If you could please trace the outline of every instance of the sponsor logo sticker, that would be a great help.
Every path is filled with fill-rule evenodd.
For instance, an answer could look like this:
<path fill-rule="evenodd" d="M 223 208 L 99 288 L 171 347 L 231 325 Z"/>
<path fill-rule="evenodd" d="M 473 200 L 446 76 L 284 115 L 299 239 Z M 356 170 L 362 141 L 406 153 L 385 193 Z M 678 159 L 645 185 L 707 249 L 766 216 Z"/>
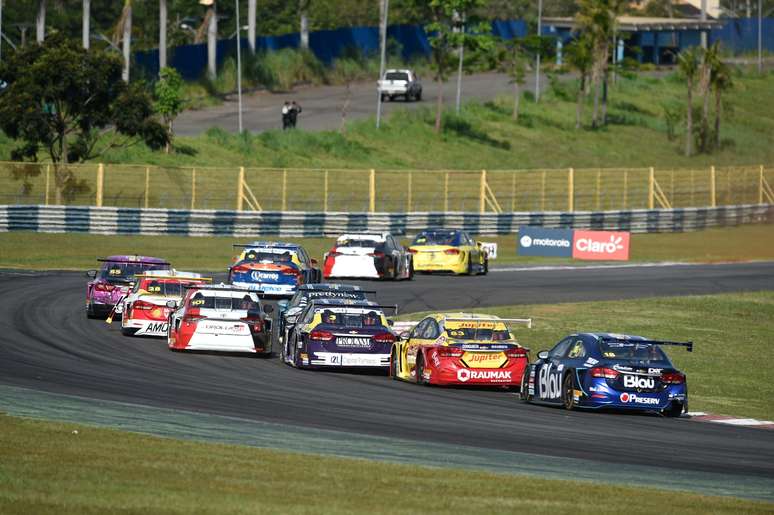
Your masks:
<path fill-rule="evenodd" d="M 630 403 L 646 405 L 659 405 L 659 399 L 650 397 L 642 397 L 632 393 L 627 393 L 625 392 L 620 394 L 620 401 L 623 403 Z"/>
<path fill-rule="evenodd" d="M 510 382 L 512 379 L 512 375 L 511 371 L 497 370 L 482 370 L 460 369 L 457 372 L 457 379 L 461 382 L 466 382 L 470 380 L 488 380 L 494 382 Z"/>
<path fill-rule="evenodd" d="M 629 388 L 647 389 L 651 389 L 655 387 L 655 382 L 654 378 L 650 377 L 646 377 L 631 375 L 624 375 L 623 379 L 624 387 Z"/>

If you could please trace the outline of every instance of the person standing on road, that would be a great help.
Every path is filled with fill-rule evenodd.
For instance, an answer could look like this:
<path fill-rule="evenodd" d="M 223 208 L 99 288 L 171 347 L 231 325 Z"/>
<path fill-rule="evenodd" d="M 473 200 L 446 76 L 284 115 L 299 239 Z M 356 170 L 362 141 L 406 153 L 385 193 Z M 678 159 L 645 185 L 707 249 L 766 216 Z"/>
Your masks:
<path fill-rule="evenodd" d="M 281 111 L 282 115 L 282 126 L 283 130 L 287 130 L 291 125 L 291 116 L 290 114 L 291 110 L 291 106 L 289 102 L 285 101 Z"/>
<path fill-rule="evenodd" d="M 296 126 L 298 114 L 302 112 L 302 109 L 300 105 L 295 102 L 297 101 L 292 101 L 289 112 L 290 126 L 291 128 L 295 128 Z"/>

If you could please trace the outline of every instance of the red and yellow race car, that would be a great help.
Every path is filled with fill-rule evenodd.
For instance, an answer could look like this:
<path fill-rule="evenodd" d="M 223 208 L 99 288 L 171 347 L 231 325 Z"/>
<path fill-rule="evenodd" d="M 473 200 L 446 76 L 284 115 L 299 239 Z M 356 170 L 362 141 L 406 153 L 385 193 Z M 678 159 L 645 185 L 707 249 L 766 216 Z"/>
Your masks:
<path fill-rule="evenodd" d="M 390 363 L 390 375 L 395 379 L 415 382 L 419 384 L 450 385 L 499 386 L 518 388 L 525 368 L 529 364 L 528 349 L 519 343 L 509 328 L 509 324 L 520 323 L 531 327 L 531 319 L 504 319 L 491 315 L 456 313 L 441 313 L 431 315 L 417 323 L 412 329 L 401 334 L 401 340 L 393 345 Z"/>

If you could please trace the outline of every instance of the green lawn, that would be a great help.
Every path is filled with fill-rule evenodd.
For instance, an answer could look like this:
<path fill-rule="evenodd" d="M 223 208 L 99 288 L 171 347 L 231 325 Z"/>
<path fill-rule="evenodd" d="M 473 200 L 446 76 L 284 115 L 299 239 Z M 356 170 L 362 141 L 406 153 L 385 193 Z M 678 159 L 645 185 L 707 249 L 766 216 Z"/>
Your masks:
<path fill-rule="evenodd" d="M 165 257 L 181 270 L 224 271 L 235 254 L 232 244 L 249 242 L 257 238 L 155 236 L 109 236 L 86 234 L 53 234 L 22 232 L 0 233 L 0 268 L 63 269 L 87 269 L 96 267 L 96 258 L 112 254 L 140 254 Z M 706 262 L 759 260 L 774 260 L 774 225 L 749 225 L 739 227 L 712 229 L 699 232 L 632 235 L 631 252 L 632 261 L 673 261 Z M 480 237 L 484 241 L 498 242 L 498 259 L 492 264 L 543 264 L 550 263 L 583 264 L 569 259 L 525 257 L 516 256 L 515 235 L 495 237 Z M 282 238 L 282 240 L 298 242 L 304 245 L 314 257 L 321 259 L 324 252 L 332 246 L 334 238 Z"/>
<path fill-rule="evenodd" d="M 690 411 L 701 411 L 774 421 L 774 385 L 768 363 L 774 362 L 774 348 L 771 344 L 771 336 L 774 332 L 774 291 L 704 296 L 672 297 L 619 301 L 573 303 L 550 305 L 523 305 L 471 310 L 506 317 L 533 317 L 533 330 L 517 330 L 517 336 L 534 352 L 549 349 L 564 336 L 577 332 L 610 332 L 639 335 L 659 339 L 696 342 L 692 354 L 679 347 L 665 349 L 676 366 L 688 375 Z M 412 314 L 401 317 L 413 320 L 419 319 L 421 315 Z"/>
<path fill-rule="evenodd" d="M 0 462 L 0 512 L 7 514 L 178 513 L 325 513 L 337 514 L 384 513 L 578 513 L 621 513 L 621 499 L 626 499 L 626 513 L 672 512 L 690 514 L 721 513 L 771 513 L 773 504 L 652 489 L 494 474 L 485 472 L 442 469 L 290 453 L 245 447 L 180 441 L 70 424 L 33 421 L 0 415 L 3 450 Z"/>

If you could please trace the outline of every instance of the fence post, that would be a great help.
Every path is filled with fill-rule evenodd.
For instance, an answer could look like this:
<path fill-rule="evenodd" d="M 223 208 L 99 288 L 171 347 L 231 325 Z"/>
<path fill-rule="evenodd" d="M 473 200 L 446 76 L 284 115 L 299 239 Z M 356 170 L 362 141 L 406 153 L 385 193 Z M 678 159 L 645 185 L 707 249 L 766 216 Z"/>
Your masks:
<path fill-rule="evenodd" d="M 648 209 L 654 209 L 655 184 L 655 171 L 653 166 L 649 168 L 648 193 Z"/>
<path fill-rule="evenodd" d="M 448 212 L 448 190 L 449 172 L 445 172 L 444 181 L 444 212 Z"/>
<path fill-rule="evenodd" d="M 759 173 L 759 180 L 758 203 L 761 204 L 763 203 L 763 195 L 764 173 L 764 166 L 760 164 Z"/>
<path fill-rule="evenodd" d="M 369 179 L 369 212 L 374 214 L 375 210 L 375 169 L 371 169 Z"/>
<path fill-rule="evenodd" d="M 714 164 L 710 170 L 710 183 L 711 207 L 717 207 L 716 200 L 716 174 Z"/>
<path fill-rule="evenodd" d="M 282 184 L 282 211 L 287 211 L 287 169 L 283 169 Z"/>
<path fill-rule="evenodd" d="M 150 172 L 150 168 L 146 166 L 145 174 L 145 178 L 144 201 L 144 208 L 148 209 L 149 205 L 149 186 Z"/>
<path fill-rule="evenodd" d="M 484 213 L 486 208 L 485 202 L 486 184 L 486 170 L 482 170 L 480 177 L 480 199 L 479 197 L 480 205 L 480 213 Z"/>
<path fill-rule="evenodd" d="M 192 170 L 192 183 L 191 200 L 191 204 L 190 208 L 191 210 L 195 209 L 196 191 L 196 170 L 194 167 Z"/>
<path fill-rule="evenodd" d="M 103 203 L 103 198 L 104 176 L 104 164 L 99 162 L 97 171 L 96 200 L 96 207 L 102 207 Z"/>
<path fill-rule="evenodd" d="M 236 207 L 237 211 L 243 211 L 243 201 L 244 197 L 243 192 L 243 186 L 245 178 L 245 168 L 242 166 L 240 166 L 239 170 L 237 190 L 237 198 Z"/>
<path fill-rule="evenodd" d="M 46 167 L 45 189 L 45 205 L 49 206 L 49 200 L 50 178 L 50 165 L 49 163 Z"/>
<path fill-rule="evenodd" d="M 574 169 L 569 167 L 568 174 L 568 212 L 574 212 Z"/>
<path fill-rule="evenodd" d="M 323 207 L 323 211 L 326 212 L 328 211 L 328 179 L 329 171 L 326 169 L 324 172 L 324 192 Z"/>

